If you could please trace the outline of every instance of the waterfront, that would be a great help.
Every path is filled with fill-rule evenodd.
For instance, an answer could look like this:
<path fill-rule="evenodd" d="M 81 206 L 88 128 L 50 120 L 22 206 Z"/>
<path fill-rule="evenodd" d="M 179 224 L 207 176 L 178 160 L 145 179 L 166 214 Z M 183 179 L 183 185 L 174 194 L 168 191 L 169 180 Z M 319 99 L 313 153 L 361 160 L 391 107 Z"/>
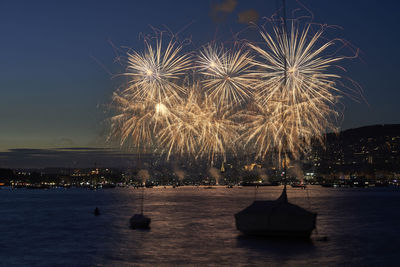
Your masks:
<path fill-rule="evenodd" d="M 0 189 L 0 222 L 2 226 L 0 253 L 3 266 L 110 266 L 191 264 L 196 265 L 245 265 L 256 266 L 277 265 L 282 266 L 313 265 L 317 266 L 338 265 L 358 266 L 397 265 L 397 256 L 400 245 L 400 190 L 395 187 L 358 189 L 354 188 L 323 188 L 319 186 L 309 186 L 307 190 L 288 188 L 288 196 L 290 201 L 318 213 L 317 225 L 320 236 L 328 236 L 329 241 L 297 241 L 260 239 L 244 237 L 235 228 L 233 215 L 254 201 L 255 187 L 205 189 L 201 187 L 155 188 L 145 189 L 145 213 L 152 218 L 151 231 L 138 231 L 129 229 L 128 220 L 139 208 L 140 189 L 125 188 L 93 191 L 82 189 L 29 190 L 24 189 L 14 190 Z M 281 187 L 263 187 L 257 189 L 257 199 L 275 199 L 281 193 Z M 103 215 L 95 217 L 92 213 L 97 205 Z"/>

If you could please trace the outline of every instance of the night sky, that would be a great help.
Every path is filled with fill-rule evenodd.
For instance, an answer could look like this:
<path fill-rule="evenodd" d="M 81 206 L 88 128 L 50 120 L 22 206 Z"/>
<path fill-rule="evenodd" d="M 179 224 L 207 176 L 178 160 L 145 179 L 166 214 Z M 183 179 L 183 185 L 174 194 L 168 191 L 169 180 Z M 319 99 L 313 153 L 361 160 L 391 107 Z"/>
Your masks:
<path fill-rule="evenodd" d="M 116 47 L 127 46 L 140 50 L 144 47 L 140 34 L 153 34 L 151 26 L 161 29 L 169 28 L 173 32 L 179 32 L 179 38 L 191 38 L 191 48 L 196 49 L 208 42 L 216 39 L 226 42 L 232 39 L 232 34 L 246 28 L 245 24 L 238 22 L 238 17 L 245 11 L 256 10 L 260 17 L 269 17 L 278 10 L 280 0 L 249 0 L 227 1 L 224 7 L 227 12 L 213 12 L 221 2 L 215 1 L 35 1 L 2 0 L 0 4 L 0 91 L 0 151 L 16 148 L 29 148 L 44 149 L 66 147 L 104 147 L 104 139 L 102 122 L 105 118 L 104 108 L 119 83 L 107 72 L 119 73 L 123 68 L 114 63 L 115 55 L 110 40 Z M 400 98 L 398 78 L 400 55 L 398 51 L 399 37 L 398 13 L 400 9 L 400 1 L 365 1 L 361 0 L 339 1 L 301 0 L 303 4 L 313 12 L 315 22 L 342 26 L 341 30 L 332 31 L 331 36 L 345 38 L 362 51 L 359 58 L 346 61 L 347 76 L 352 78 L 362 86 L 367 103 L 346 101 L 345 117 L 342 123 L 342 129 L 374 124 L 400 123 L 398 102 Z M 296 0 L 287 0 L 289 17 L 294 8 L 302 8 Z"/>

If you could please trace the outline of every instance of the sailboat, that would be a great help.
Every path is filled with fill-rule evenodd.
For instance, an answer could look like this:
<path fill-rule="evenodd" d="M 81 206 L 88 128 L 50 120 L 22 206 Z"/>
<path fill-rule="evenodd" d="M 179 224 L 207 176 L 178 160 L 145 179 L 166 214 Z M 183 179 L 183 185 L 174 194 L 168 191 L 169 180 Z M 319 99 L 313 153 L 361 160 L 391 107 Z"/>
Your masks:
<path fill-rule="evenodd" d="M 150 227 L 150 225 L 151 219 L 140 213 L 141 214 L 136 214 L 131 217 L 130 220 L 130 227 L 133 229 L 149 229 Z"/>
<path fill-rule="evenodd" d="M 130 228 L 135 229 L 149 229 L 150 227 L 151 219 L 143 214 L 144 196 L 144 187 L 142 188 L 141 203 L 141 211 L 139 214 L 135 214 L 131 217 L 129 222 L 130 224 Z"/>
<path fill-rule="evenodd" d="M 280 197 L 278 199 L 271 201 L 255 201 L 249 206 L 235 215 L 236 226 L 238 230 L 245 234 L 250 235 L 280 237 L 290 237 L 309 238 L 316 225 L 316 218 L 317 214 L 306 210 L 288 201 L 285 185 Z"/>
<path fill-rule="evenodd" d="M 284 161 L 284 187 L 280 197 L 278 199 L 271 201 L 255 201 L 249 206 L 235 215 L 236 226 L 238 230 L 245 234 L 261 236 L 290 237 L 294 237 L 309 238 L 312 232 L 316 227 L 316 218 L 317 214 L 306 210 L 288 201 L 286 189 L 286 162 L 287 158 L 285 154 Z M 286 17 L 286 7 L 285 0 L 282 0 L 283 4 L 283 24 L 284 30 L 282 34 L 287 34 Z M 284 83 L 286 86 L 287 80 L 287 63 L 286 54 L 281 54 L 284 62 Z M 284 112 L 282 112 L 282 121 L 284 121 Z"/>

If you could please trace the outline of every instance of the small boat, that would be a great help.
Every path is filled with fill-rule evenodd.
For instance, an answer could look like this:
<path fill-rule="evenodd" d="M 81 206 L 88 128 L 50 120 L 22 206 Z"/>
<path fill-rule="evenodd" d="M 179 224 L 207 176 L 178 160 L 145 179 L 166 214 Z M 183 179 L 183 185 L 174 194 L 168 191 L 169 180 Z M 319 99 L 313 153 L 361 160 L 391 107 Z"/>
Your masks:
<path fill-rule="evenodd" d="M 148 216 L 147 218 L 143 213 L 144 199 L 144 188 L 142 189 L 141 200 L 141 210 L 140 214 L 135 214 L 131 217 L 129 221 L 131 230 L 132 229 L 149 229 L 151 220 Z"/>
<path fill-rule="evenodd" d="M 272 201 L 255 201 L 248 207 L 236 214 L 235 215 L 236 226 L 238 230 L 247 235 L 265 236 L 276 237 L 288 237 L 309 238 L 316 225 L 316 218 L 317 214 L 306 210 L 298 206 L 288 202 L 285 186 L 280 197 L 276 200 Z"/>
<path fill-rule="evenodd" d="M 100 215 L 100 211 L 99 211 L 98 207 L 96 207 L 93 213 L 94 213 L 95 216 L 99 216 Z"/>
<path fill-rule="evenodd" d="M 130 227 L 133 229 L 149 229 L 150 227 L 150 225 L 151 219 L 147 217 L 142 214 L 134 214 L 130 219 Z"/>

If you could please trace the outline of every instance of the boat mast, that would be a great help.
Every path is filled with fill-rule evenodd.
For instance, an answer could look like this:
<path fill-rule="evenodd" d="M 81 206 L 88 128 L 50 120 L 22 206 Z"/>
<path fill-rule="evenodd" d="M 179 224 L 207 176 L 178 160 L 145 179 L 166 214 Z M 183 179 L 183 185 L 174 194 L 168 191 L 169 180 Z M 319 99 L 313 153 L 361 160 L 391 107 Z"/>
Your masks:
<path fill-rule="evenodd" d="M 144 199 L 144 194 L 145 186 L 142 187 L 141 198 L 141 210 L 140 214 L 144 215 L 143 214 Z"/>
<path fill-rule="evenodd" d="M 281 163 L 284 167 L 280 169 L 282 170 L 283 168 L 284 174 L 284 189 L 286 192 L 287 176 L 287 165 L 286 156 L 287 150 L 286 152 L 287 146 L 287 141 L 285 138 L 282 145 L 283 147 L 282 151 L 283 153 L 283 160 Z M 284 84 L 282 88 L 282 94 L 284 90 L 285 89 L 283 88 L 287 86 L 287 57 L 286 52 L 288 52 L 284 50 L 283 52 L 282 50 L 282 55 L 284 62 Z M 283 36 L 284 34 L 287 39 L 287 26 L 286 19 L 287 21 L 286 14 L 286 0 L 282 0 L 283 10 L 283 30 L 282 34 Z M 283 104 L 282 107 L 282 122 L 283 124 L 285 119 L 284 116 Z"/>

